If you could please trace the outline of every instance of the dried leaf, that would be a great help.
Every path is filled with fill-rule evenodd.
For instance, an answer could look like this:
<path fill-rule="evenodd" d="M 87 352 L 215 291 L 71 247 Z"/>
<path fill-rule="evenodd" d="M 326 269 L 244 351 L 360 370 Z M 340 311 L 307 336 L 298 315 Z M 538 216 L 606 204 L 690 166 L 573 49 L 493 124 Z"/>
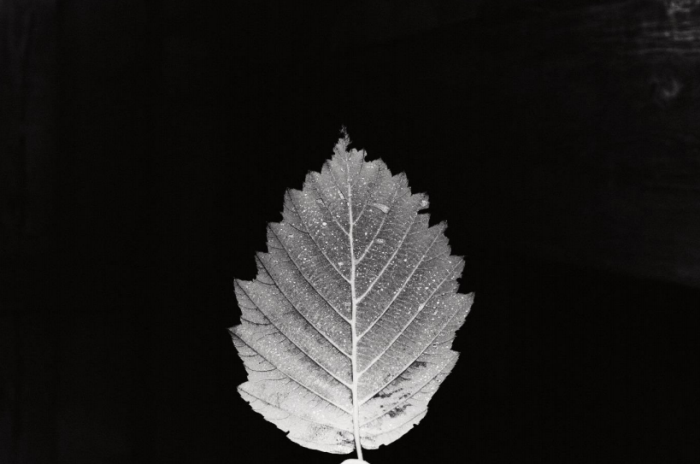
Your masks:
<path fill-rule="evenodd" d="M 425 194 L 411 194 L 405 174 L 392 175 L 382 160 L 365 161 L 365 151 L 347 150 L 350 141 L 346 133 L 336 145 L 332 159 L 324 164 L 321 173 L 309 172 L 302 191 L 292 190 L 286 192 L 282 222 L 268 225 L 268 252 L 256 254 L 258 274 L 254 281 L 234 281 L 235 291 L 242 313 L 241 324 L 230 329 L 233 341 L 248 372 L 248 381 L 237 387 L 240 394 L 258 412 L 288 434 L 290 439 L 306 447 L 340 455 L 356 450 L 361 461 L 363 448 L 371 450 L 400 438 L 426 415 L 428 402 L 457 362 L 458 353 L 450 349 L 456 330 L 462 325 L 473 301 L 473 294 L 456 294 L 463 265 L 461 257 L 451 256 L 444 223 L 429 227 L 427 214 L 417 214 L 429 204 Z"/>

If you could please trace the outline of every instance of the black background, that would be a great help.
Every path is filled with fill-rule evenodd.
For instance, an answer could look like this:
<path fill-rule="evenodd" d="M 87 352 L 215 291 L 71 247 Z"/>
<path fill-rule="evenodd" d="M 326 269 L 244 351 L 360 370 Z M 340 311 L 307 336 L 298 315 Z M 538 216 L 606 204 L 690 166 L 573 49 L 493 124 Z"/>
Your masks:
<path fill-rule="evenodd" d="M 1 338 L 0 463 L 282 462 L 339 463 L 344 458 L 301 448 L 248 407 L 234 390 L 246 377 L 226 329 L 239 322 L 231 280 L 255 278 L 254 252 L 265 251 L 265 224 L 280 220 L 284 190 L 301 187 L 306 171 L 320 169 L 346 125 L 355 147 L 384 160 L 393 172 L 405 172 L 414 191 L 430 194 L 432 222 L 447 220 L 451 249 L 467 261 L 460 292 L 476 291 L 476 301 L 454 344 L 462 358 L 434 398 L 424 421 L 398 442 L 364 455 L 373 464 L 392 462 L 694 462 L 700 455 L 700 416 L 697 360 L 700 298 L 699 96 L 698 61 L 695 41 L 645 42 L 644 20 L 664 31 L 672 26 L 665 2 L 620 2 L 606 10 L 590 2 L 527 2 L 532 8 L 517 8 L 509 1 L 426 8 L 426 2 L 372 3 L 249 2 L 249 6 L 181 0 L 161 3 L 68 1 L 34 16 L 29 48 L 39 54 L 27 62 L 10 60 L 31 1 L 8 11 L 5 62 L 23 67 L 30 91 L 6 77 L 5 99 L 27 111 L 3 112 L 4 156 Z M 697 9 L 690 9 L 677 18 L 697 31 Z M 39 122 L 40 134 L 10 125 L 17 120 Z"/>

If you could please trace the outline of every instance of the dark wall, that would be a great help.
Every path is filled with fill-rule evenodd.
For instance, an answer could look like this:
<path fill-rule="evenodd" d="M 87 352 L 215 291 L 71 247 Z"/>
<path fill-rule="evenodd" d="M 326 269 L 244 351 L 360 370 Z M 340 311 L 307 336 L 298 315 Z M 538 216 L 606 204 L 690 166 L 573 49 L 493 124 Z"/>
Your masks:
<path fill-rule="evenodd" d="M 346 124 L 355 147 L 367 149 L 369 159 L 381 157 L 394 172 L 405 171 L 414 191 L 430 194 L 432 221 L 448 220 L 452 250 L 467 260 L 461 292 L 476 291 L 476 303 L 456 341 L 461 361 L 436 396 L 423 423 L 398 442 L 366 455 L 369 462 L 417 462 L 467 458 L 481 462 L 694 462 L 700 454 L 697 366 L 700 292 L 700 9 L 694 1 L 570 2 L 445 2 L 439 8 L 430 2 L 251 2 L 244 8 L 232 2 L 42 1 L 0 2 L 0 280 L 0 463 L 275 462 L 341 462 L 342 458 L 300 448 L 249 408 L 234 390 L 246 377 L 226 329 L 239 321 L 231 280 L 254 278 L 254 252 L 265 250 L 265 223 L 279 220 L 285 188 L 300 188 L 307 170 L 320 170 Z"/>

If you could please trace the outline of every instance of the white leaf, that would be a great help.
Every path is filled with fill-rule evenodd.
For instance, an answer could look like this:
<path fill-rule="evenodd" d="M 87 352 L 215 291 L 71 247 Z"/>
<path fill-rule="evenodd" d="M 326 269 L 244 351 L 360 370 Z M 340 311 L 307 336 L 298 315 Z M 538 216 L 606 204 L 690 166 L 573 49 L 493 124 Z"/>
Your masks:
<path fill-rule="evenodd" d="M 306 447 L 341 455 L 356 450 L 361 461 L 363 448 L 373 449 L 398 439 L 426 416 L 428 403 L 459 357 L 450 347 L 457 329 L 462 325 L 473 301 L 473 294 L 456 294 L 464 260 L 451 255 L 443 223 L 428 227 L 428 214 L 417 214 L 429 205 L 426 194 L 411 194 L 405 174 L 393 175 L 381 160 L 365 161 L 365 151 L 348 150 L 348 134 L 337 143 L 332 159 L 324 164 L 321 173 L 308 173 L 303 191 L 289 190 L 285 196 L 282 222 L 268 225 L 268 253 L 257 253 L 258 275 L 254 281 L 235 281 L 235 291 L 242 313 L 241 324 L 230 329 L 233 341 L 248 372 L 248 381 L 238 387 L 239 394 L 258 412 L 288 434 L 290 439 Z"/>

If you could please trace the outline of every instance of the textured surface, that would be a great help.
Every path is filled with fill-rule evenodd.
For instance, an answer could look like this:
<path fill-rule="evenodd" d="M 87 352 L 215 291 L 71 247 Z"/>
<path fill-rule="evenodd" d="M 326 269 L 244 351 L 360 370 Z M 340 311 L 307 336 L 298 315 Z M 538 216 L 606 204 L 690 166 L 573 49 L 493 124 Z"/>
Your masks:
<path fill-rule="evenodd" d="M 456 331 L 463 324 L 474 297 L 456 293 L 463 266 L 462 258 L 451 256 L 443 222 L 429 228 L 427 214 L 417 214 L 429 205 L 425 194 L 411 194 L 405 174 L 393 175 L 381 160 L 364 162 L 365 151 L 347 150 L 348 136 L 338 141 L 333 158 L 323 166 L 321 173 L 309 172 L 302 191 L 291 190 L 285 195 L 283 220 L 268 227 L 268 252 L 257 255 L 258 276 L 250 282 L 235 280 L 235 292 L 242 312 L 241 325 L 231 328 L 232 339 L 248 371 L 248 380 L 238 388 L 241 395 L 259 413 L 288 433 L 289 438 L 306 447 L 333 453 L 349 453 L 355 449 L 358 431 L 362 448 L 372 449 L 400 438 L 426 415 L 429 400 L 454 366 L 458 356 L 450 347 Z"/>

